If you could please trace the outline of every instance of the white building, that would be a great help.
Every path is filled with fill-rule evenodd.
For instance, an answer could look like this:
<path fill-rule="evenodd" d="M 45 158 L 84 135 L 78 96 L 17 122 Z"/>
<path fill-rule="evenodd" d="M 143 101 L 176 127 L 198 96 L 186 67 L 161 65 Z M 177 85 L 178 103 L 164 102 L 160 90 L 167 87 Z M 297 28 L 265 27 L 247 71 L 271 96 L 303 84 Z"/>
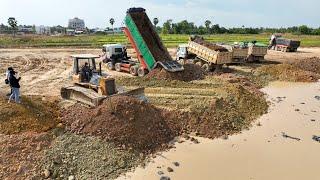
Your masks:
<path fill-rule="evenodd" d="M 79 31 L 85 31 L 85 24 L 84 20 L 80 19 L 76 17 L 74 18 L 69 20 L 68 24 L 68 28 L 71 29 L 73 29 Z"/>
<path fill-rule="evenodd" d="M 45 26 L 41 25 L 42 26 L 37 26 L 35 27 L 36 33 L 42 35 L 46 34 L 47 35 L 51 34 L 50 29 L 50 27 L 49 26 Z"/>

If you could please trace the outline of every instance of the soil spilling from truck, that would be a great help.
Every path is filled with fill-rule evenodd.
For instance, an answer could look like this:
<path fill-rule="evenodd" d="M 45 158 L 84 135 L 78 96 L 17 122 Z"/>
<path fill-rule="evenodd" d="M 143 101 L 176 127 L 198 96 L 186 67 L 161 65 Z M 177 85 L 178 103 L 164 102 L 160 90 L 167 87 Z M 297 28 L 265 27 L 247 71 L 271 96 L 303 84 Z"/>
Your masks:
<path fill-rule="evenodd" d="M 58 110 L 55 103 L 42 101 L 41 97 L 22 97 L 21 104 L 12 103 L 8 103 L 4 96 L 0 96 L 0 133 L 5 134 L 15 134 L 23 132 L 44 132 L 49 130 L 55 127 L 58 123 Z"/>
<path fill-rule="evenodd" d="M 157 108 L 152 105 L 131 97 L 123 96 L 118 96 L 105 100 L 101 106 L 93 109 L 89 109 L 80 105 L 76 105 L 69 108 L 63 113 L 62 118 L 63 122 L 65 122 L 69 131 L 79 134 L 86 134 L 101 137 L 109 142 L 114 143 L 120 147 L 127 149 L 132 149 L 135 151 L 146 153 L 151 153 L 157 150 L 164 149 L 169 141 L 173 140 L 174 137 L 178 135 L 181 130 L 181 126 L 177 125 L 174 121 L 176 121 L 173 117 L 167 114 L 163 111 Z"/>
<path fill-rule="evenodd" d="M 185 64 L 184 67 L 184 71 L 177 72 L 171 73 L 173 72 L 169 72 L 164 69 L 157 68 L 152 71 L 148 74 L 146 78 L 148 79 L 165 80 L 176 80 L 183 81 L 187 82 L 195 80 L 199 80 L 204 79 L 206 74 L 205 72 L 200 66 L 192 64 Z"/>
<path fill-rule="evenodd" d="M 143 39 L 151 52 L 151 53 L 156 61 L 167 61 L 172 60 L 172 57 L 170 56 L 168 51 L 164 46 L 160 38 L 150 20 L 146 14 L 145 12 L 136 12 L 134 13 L 130 13 L 130 15 L 132 19 L 135 23 Z"/>

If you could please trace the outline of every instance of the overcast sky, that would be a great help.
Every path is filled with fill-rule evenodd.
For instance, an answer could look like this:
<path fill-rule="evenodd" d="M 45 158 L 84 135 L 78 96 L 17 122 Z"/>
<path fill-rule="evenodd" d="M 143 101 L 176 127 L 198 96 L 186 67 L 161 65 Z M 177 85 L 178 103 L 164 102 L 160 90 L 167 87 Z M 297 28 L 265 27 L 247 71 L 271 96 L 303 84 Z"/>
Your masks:
<path fill-rule="evenodd" d="M 165 0 L 74 0 L 0 0 L 0 23 L 7 24 L 8 17 L 16 17 L 19 24 L 52 25 L 60 25 L 67 26 L 68 19 L 74 17 L 78 17 L 85 20 L 86 25 L 90 28 L 110 26 L 109 21 L 111 17 L 115 18 L 115 26 L 122 26 L 126 10 L 131 7 L 145 7 L 150 18 L 158 17 L 160 21 L 160 25 L 168 19 L 173 19 L 175 22 L 183 20 L 193 21 L 197 25 L 201 25 L 207 19 L 226 27 L 239 27 L 243 25 L 247 27 L 285 27 L 297 25 L 306 25 L 314 27 L 320 27 L 320 15 L 319 10 L 320 4 L 320 0 L 175 0 L 173 1 Z"/>

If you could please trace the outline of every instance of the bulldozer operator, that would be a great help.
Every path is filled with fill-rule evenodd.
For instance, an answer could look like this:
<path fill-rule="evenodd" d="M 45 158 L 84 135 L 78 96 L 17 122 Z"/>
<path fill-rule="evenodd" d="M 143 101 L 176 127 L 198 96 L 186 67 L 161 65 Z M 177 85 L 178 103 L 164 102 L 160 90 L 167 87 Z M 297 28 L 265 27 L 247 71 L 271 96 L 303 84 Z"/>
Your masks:
<path fill-rule="evenodd" d="M 90 80 L 91 75 L 92 77 L 92 71 L 89 66 L 87 62 L 82 66 L 81 71 L 83 79 L 83 80 L 89 82 Z"/>

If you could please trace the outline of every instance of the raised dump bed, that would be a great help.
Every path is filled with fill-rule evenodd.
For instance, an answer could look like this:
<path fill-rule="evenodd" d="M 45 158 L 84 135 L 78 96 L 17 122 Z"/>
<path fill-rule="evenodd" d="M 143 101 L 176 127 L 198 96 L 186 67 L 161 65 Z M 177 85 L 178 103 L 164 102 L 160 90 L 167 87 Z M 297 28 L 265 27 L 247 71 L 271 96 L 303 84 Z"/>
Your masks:
<path fill-rule="evenodd" d="M 153 25 L 145 12 L 145 9 L 141 8 L 131 8 L 127 11 L 127 15 L 125 19 L 125 23 L 130 34 L 139 52 L 143 58 L 148 71 L 150 71 L 156 67 L 161 66 L 168 71 L 172 72 L 181 71 L 183 70 L 183 66 L 173 60 L 168 51 L 164 46 L 162 42 Z"/>
<path fill-rule="evenodd" d="M 232 59 L 232 52 L 230 52 L 226 49 L 221 46 L 212 44 L 211 46 L 207 45 L 207 43 L 201 43 L 194 41 L 189 41 L 188 46 L 188 50 L 189 52 L 194 54 L 199 58 L 208 63 L 217 65 L 220 64 L 226 64 L 231 63 Z"/>

